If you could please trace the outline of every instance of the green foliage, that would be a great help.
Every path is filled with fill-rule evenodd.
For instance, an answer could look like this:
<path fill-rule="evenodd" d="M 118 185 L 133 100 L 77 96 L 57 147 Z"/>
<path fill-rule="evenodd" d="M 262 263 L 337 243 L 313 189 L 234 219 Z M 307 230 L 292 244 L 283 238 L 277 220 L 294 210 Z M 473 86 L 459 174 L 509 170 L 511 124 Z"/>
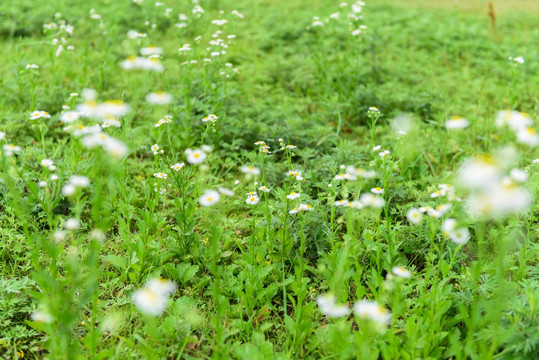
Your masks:
<path fill-rule="evenodd" d="M 46 1 L 19 0 L 0 3 L 0 40 L 9 59 L 0 64 L 0 147 L 0 358 L 95 359 L 322 359 L 533 359 L 539 351 L 539 255 L 536 200 L 539 183 L 535 149 L 520 142 L 512 130 L 494 125 L 498 109 L 522 110 L 530 121 L 537 118 L 539 68 L 533 40 L 539 36 L 536 14 L 517 11 L 497 14 L 495 27 L 481 14 L 423 8 L 395 1 L 368 3 L 354 19 L 351 8 L 328 0 L 252 1 L 202 0 L 200 17 L 193 2 L 170 0 L 160 5 L 148 0 Z M 530 178 L 521 185 L 514 178 L 504 190 L 528 188 L 532 204 L 504 217 L 470 215 L 468 201 L 476 194 L 464 185 L 440 195 L 440 184 L 457 184 L 456 170 L 469 157 L 490 153 L 485 162 L 509 162 L 510 156 L 495 156 L 497 148 L 512 145 L 518 154 L 502 172 L 505 177 L 513 167 L 525 169 Z M 94 106 L 84 89 L 96 89 L 96 105 L 115 98 L 130 110 L 117 118 L 92 116 L 67 123 L 60 121 L 67 111 Z M 149 45 L 161 47 L 164 72 L 122 69 L 121 63 Z M 467 117 L 469 128 L 447 132 L 444 121 L 456 114 Z M 461 245 L 453 243 L 454 231 L 443 227 L 449 217 L 469 233 Z M 151 104 L 145 97 L 160 90 L 172 95 L 171 103 Z M 356 307 L 366 300 L 377 302 L 367 321 Z M 203 149 L 207 157 L 200 165 L 189 160 L 189 149 Z M 220 200 L 211 206 L 203 202 L 208 190 L 220 190 Z M 423 221 L 411 221 L 409 210 L 424 209 Z M 89 182 L 70 189 L 74 175 L 84 176 Z M 50 116 L 30 119 L 34 110 L 46 110 Z M 131 29 L 146 35 L 132 39 L 126 36 Z M 215 123 L 201 120 L 210 113 L 219 116 Z M 41 163 L 43 159 L 53 160 L 55 169 Z M 117 119 L 121 126 L 100 127 Z M 169 114 L 172 122 L 155 124 Z M 522 55 L 524 64 L 508 59 Z M 323 306 L 334 299 L 330 312 Z M 257 140 L 270 147 L 267 154 Z M 381 191 L 375 198 L 360 197 Z M 187 43 L 192 50 L 177 51 Z M 378 320 L 387 312 L 392 318 Z M 229 20 L 220 26 L 215 19 Z"/>

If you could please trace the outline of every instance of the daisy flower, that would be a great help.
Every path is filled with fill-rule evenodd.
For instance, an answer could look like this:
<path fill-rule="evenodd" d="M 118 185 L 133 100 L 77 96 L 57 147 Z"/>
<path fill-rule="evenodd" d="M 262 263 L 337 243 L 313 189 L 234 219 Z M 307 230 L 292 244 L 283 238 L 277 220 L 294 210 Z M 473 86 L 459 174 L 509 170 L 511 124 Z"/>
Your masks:
<path fill-rule="evenodd" d="M 392 269 L 392 273 L 397 276 L 402 278 L 409 279 L 411 276 L 411 272 L 405 268 L 403 267 L 393 267 Z"/>
<path fill-rule="evenodd" d="M 66 220 L 64 224 L 64 228 L 68 230 L 77 230 L 80 226 L 79 220 L 75 218 L 70 218 Z"/>
<path fill-rule="evenodd" d="M 346 316 L 351 312 L 347 305 L 338 305 L 336 302 L 336 297 L 331 294 L 326 294 L 318 297 L 316 301 L 322 313 L 323 314 L 329 317 L 339 318 L 340 317 Z"/>
<path fill-rule="evenodd" d="M 36 110 L 37 111 L 33 111 L 30 115 L 30 120 L 35 120 L 41 118 L 49 119 L 52 116 L 48 113 L 49 112 Z"/>
<path fill-rule="evenodd" d="M 252 196 L 247 197 L 246 202 L 249 205 L 256 205 L 259 201 L 259 197 L 254 195 Z"/>
<path fill-rule="evenodd" d="M 239 170 L 245 174 L 252 175 L 258 175 L 261 173 L 260 169 L 253 166 L 242 166 Z"/>
<path fill-rule="evenodd" d="M 262 186 L 257 189 L 263 192 L 268 193 L 270 192 L 270 189 L 265 186 Z"/>
<path fill-rule="evenodd" d="M 469 126 L 469 121 L 461 117 L 453 117 L 446 121 L 445 126 L 448 130 L 454 130 L 461 129 L 465 128 Z"/>
<path fill-rule="evenodd" d="M 154 177 L 162 179 L 167 179 L 167 175 L 168 176 L 166 173 L 158 172 L 159 173 L 154 173 Z"/>
<path fill-rule="evenodd" d="M 149 315 L 160 315 L 166 309 L 166 305 L 168 301 L 168 297 L 153 290 L 147 287 L 142 289 L 135 292 L 132 297 L 132 300 L 136 307 L 143 313 Z"/>
<path fill-rule="evenodd" d="M 234 191 L 224 187 L 218 187 L 218 191 L 222 194 L 229 197 L 234 196 Z"/>
<path fill-rule="evenodd" d="M 391 318 L 391 313 L 384 307 L 380 305 L 375 301 L 367 300 L 362 300 L 355 303 L 354 308 L 354 312 L 358 317 L 371 320 L 379 324 L 386 324 L 390 322 Z"/>
<path fill-rule="evenodd" d="M 372 193 L 377 194 L 384 194 L 384 189 L 383 189 L 379 187 L 375 187 L 377 188 L 372 188 L 371 191 Z"/>
<path fill-rule="evenodd" d="M 170 103 L 172 100 L 172 95 L 162 91 L 157 91 L 159 92 L 155 92 L 149 93 L 146 97 L 146 101 L 151 104 L 161 105 L 165 105 Z"/>
<path fill-rule="evenodd" d="M 181 162 L 183 163 L 177 163 L 171 166 L 171 170 L 172 169 L 176 171 L 178 171 L 182 169 L 185 165 L 185 163 Z"/>
<path fill-rule="evenodd" d="M 207 190 L 199 199 L 200 204 L 203 206 L 208 207 L 214 205 L 220 200 L 220 193 L 214 190 Z"/>
<path fill-rule="evenodd" d="M 47 168 L 53 165 L 54 164 L 52 160 L 48 159 L 42 159 L 40 163 L 42 167 L 47 167 Z"/>
<path fill-rule="evenodd" d="M 334 206 L 349 206 L 349 202 L 348 200 L 344 200 L 340 199 L 342 200 L 338 200 L 334 202 Z"/>
<path fill-rule="evenodd" d="M 185 153 L 187 156 L 187 161 L 191 164 L 199 164 L 203 162 L 206 159 L 207 155 L 203 150 L 199 149 L 191 150 L 193 149 L 187 149 L 186 148 Z"/>
<path fill-rule="evenodd" d="M 296 199 L 300 197 L 300 194 L 295 192 L 291 192 L 290 194 L 286 195 L 286 198 L 291 200 Z"/>
<path fill-rule="evenodd" d="M 420 223 L 422 219 L 423 215 L 421 211 L 416 208 L 412 208 L 410 209 L 409 209 L 406 215 L 407 218 L 409 222 L 416 225 Z"/>

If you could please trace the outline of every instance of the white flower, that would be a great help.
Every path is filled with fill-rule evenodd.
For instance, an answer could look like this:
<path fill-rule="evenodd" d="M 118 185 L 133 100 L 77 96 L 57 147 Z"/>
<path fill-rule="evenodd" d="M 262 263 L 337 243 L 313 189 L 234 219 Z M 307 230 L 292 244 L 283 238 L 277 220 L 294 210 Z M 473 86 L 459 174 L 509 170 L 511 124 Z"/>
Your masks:
<path fill-rule="evenodd" d="M 338 200 L 334 202 L 334 206 L 338 206 L 336 207 L 343 206 L 349 206 L 349 201 L 347 200 L 340 199 L 342 200 Z"/>
<path fill-rule="evenodd" d="M 375 187 L 377 188 L 372 188 L 371 191 L 372 193 L 377 194 L 384 194 L 384 189 L 383 189 L 379 187 Z"/>
<path fill-rule="evenodd" d="M 220 193 L 214 190 L 207 190 L 199 199 L 199 201 L 201 205 L 206 207 L 211 206 L 215 204 L 220 200 Z"/>
<path fill-rule="evenodd" d="M 354 312 L 358 317 L 372 320 L 380 324 L 386 324 L 390 322 L 391 318 L 391 313 L 384 307 L 380 305 L 375 301 L 367 300 L 362 300 L 355 303 L 354 308 Z"/>
<path fill-rule="evenodd" d="M 372 151 L 375 152 L 381 149 L 382 146 L 381 145 L 377 145 L 373 147 Z"/>
<path fill-rule="evenodd" d="M 107 128 L 112 126 L 115 127 L 121 127 L 121 122 L 115 119 L 109 119 L 111 120 L 106 120 L 101 124 L 102 128 Z"/>
<path fill-rule="evenodd" d="M 158 92 L 149 93 L 146 97 L 146 100 L 150 103 L 152 104 L 163 105 L 169 104 L 172 100 L 172 95 L 169 94 L 165 92 L 160 91 Z"/>
<path fill-rule="evenodd" d="M 52 180 L 50 181 L 54 181 L 58 180 L 58 176 L 54 174 L 52 175 L 51 175 L 50 179 Z"/>
<path fill-rule="evenodd" d="M 326 294 L 318 297 L 316 301 L 319 307 L 321 312 L 325 315 L 331 317 L 339 318 L 340 317 L 346 316 L 350 313 L 350 309 L 345 305 L 340 305 L 336 304 L 336 299 L 334 295 L 330 294 Z"/>
<path fill-rule="evenodd" d="M 39 67 L 38 65 L 34 64 L 27 64 L 26 67 L 26 69 L 38 69 Z"/>
<path fill-rule="evenodd" d="M 227 188 L 223 187 L 218 187 L 218 191 L 222 194 L 229 197 L 234 196 L 234 191 L 231 190 Z"/>
<path fill-rule="evenodd" d="M 162 179 L 167 179 L 167 176 L 169 176 L 165 173 L 160 172 L 158 173 L 154 173 L 154 177 Z"/>
<path fill-rule="evenodd" d="M 498 112 L 495 120 L 495 124 L 499 127 L 506 125 L 510 127 L 514 131 L 518 131 L 521 129 L 526 128 L 532 125 L 533 123 L 532 119 L 526 114 L 521 112 L 509 110 L 503 110 Z"/>
<path fill-rule="evenodd" d="M 494 157 L 486 156 L 480 156 L 466 161 L 458 171 L 458 180 L 461 185 L 473 189 L 481 189 L 494 183 L 499 180 L 501 171 L 499 163 Z"/>
<path fill-rule="evenodd" d="M 295 192 L 291 192 L 290 194 L 286 195 L 286 198 L 291 200 L 296 199 L 300 197 L 300 194 Z"/>
<path fill-rule="evenodd" d="M 76 111 L 69 111 L 62 113 L 60 117 L 60 121 L 67 124 L 70 123 L 74 122 L 79 119 L 79 113 Z"/>
<path fill-rule="evenodd" d="M 103 145 L 103 148 L 114 158 L 120 159 L 125 157 L 128 153 L 128 147 L 121 141 L 111 137 L 107 137 Z"/>
<path fill-rule="evenodd" d="M 159 145 L 157 144 L 155 144 L 151 146 L 151 150 L 155 153 L 154 154 L 158 152 L 159 148 Z"/>
<path fill-rule="evenodd" d="M 239 170 L 245 174 L 254 175 L 258 175 L 261 173 L 260 169 L 253 166 L 242 166 Z"/>
<path fill-rule="evenodd" d="M 525 62 L 524 58 L 522 56 L 518 56 L 516 57 L 509 57 L 508 59 L 518 63 L 520 64 L 524 64 Z"/>
<path fill-rule="evenodd" d="M 347 173 L 352 175 L 353 176 L 357 176 L 361 177 L 365 179 L 370 179 L 375 177 L 376 175 L 375 171 L 370 170 L 366 170 L 362 168 L 356 168 L 353 166 L 348 166 L 347 165 L 346 170 Z"/>
<path fill-rule="evenodd" d="M 123 69 L 130 70 L 135 69 L 162 72 L 164 68 L 159 59 L 153 58 L 149 58 L 149 59 L 141 57 L 129 57 L 120 64 Z"/>
<path fill-rule="evenodd" d="M 248 196 L 246 199 L 246 203 L 249 205 L 256 205 L 259 201 L 259 197 L 255 195 L 251 195 L 253 196 Z"/>
<path fill-rule="evenodd" d="M 357 179 L 356 176 L 353 175 L 348 173 L 342 173 L 344 174 L 339 174 L 334 177 L 334 180 L 355 180 Z"/>
<path fill-rule="evenodd" d="M 176 171 L 178 171 L 182 169 L 185 165 L 185 163 L 181 162 L 183 163 L 177 163 L 171 166 L 171 170 L 172 169 Z"/>
<path fill-rule="evenodd" d="M 69 182 L 73 185 L 77 187 L 87 187 L 89 184 L 89 179 L 86 177 L 84 176 L 74 175 L 70 177 Z"/>
<path fill-rule="evenodd" d="M 376 208 L 380 208 L 384 206 L 385 202 L 384 199 L 381 198 L 377 196 L 367 193 L 361 195 L 360 200 L 363 205 L 367 207 L 368 206 Z"/>
<path fill-rule="evenodd" d="M 62 194 L 65 196 L 72 196 L 76 191 L 76 187 L 72 184 L 68 183 L 62 187 Z"/>
<path fill-rule="evenodd" d="M 44 118 L 48 119 L 52 116 L 48 113 L 49 112 L 36 110 L 37 111 L 32 112 L 30 116 L 30 120 L 35 120 L 40 118 Z"/>
<path fill-rule="evenodd" d="M 409 222 L 413 224 L 418 224 L 421 222 L 423 214 L 422 216 L 422 214 L 419 210 L 415 208 L 410 208 L 412 209 L 408 210 L 407 215 L 406 215 Z"/>
<path fill-rule="evenodd" d="M 530 146 L 535 146 L 539 144 L 539 136 L 536 131 L 532 128 L 530 127 L 525 127 L 527 128 L 522 128 L 518 130 L 517 134 L 517 141 L 523 144 Z"/>
<path fill-rule="evenodd" d="M 41 166 L 45 167 L 49 167 L 53 165 L 54 164 L 52 160 L 48 159 L 42 159 L 40 163 L 41 165 Z"/>
<path fill-rule="evenodd" d="M 300 204 L 298 208 L 298 211 L 312 211 L 313 209 L 313 207 L 311 205 L 307 204 Z"/>
<path fill-rule="evenodd" d="M 389 155 L 390 153 L 390 151 L 388 150 L 386 150 L 379 153 L 380 158 L 381 157 L 385 157 Z"/>
<path fill-rule="evenodd" d="M 206 158 L 207 156 L 205 152 L 203 150 L 199 149 L 191 150 L 193 149 L 187 149 L 186 148 L 185 153 L 187 156 L 187 161 L 191 164 L 199 164 L 203 162 Z"/>
<path fill-rule="evenodd" d="M 53 239 L 58 243 L 62 242 L 66 239 L 67 235 L 68 234 L 64 231 L 62 230 L 58 230 L 53 233 Z"/>
<path fill-rule="evenodd" d="M 226 24 L 229 22 L 225 19 L 220 19 L 222 20 L 212 20 L 212 22 L 210 23 L 217 25 L 217 26 L 221 26 Z"/>
<path fill-rule="evenodd" d="M 149 289 L 158 294 L 167 296 L 173 293 L 176 289 L 176 285 L 173 281 L 161 278 L 155 278 L 150 280 L 149 280 L 146 286 Z"/>
<path fill-rule="evenodd" d="M 445 220 L 442 224 L 442 233 L 445 237 L 450 239 L 457 244 L 462 244 L 468 241 L 470 236 L 467 228 L 457 228 L 457 223 L 455 219 L 450 218 Z"/>
<path fill-rule="evenodd" d="M 510 171 L 510 177 L 514 180 L 521 183 L 526 182 L 529 176 L 527 172 L 523 170 L 517 169 L 515 168 Z"/>
<path fill-rule="evenodd" d="M 163 51 L 162 48 L 157 47 L 153 46 L 148 46 L 140 49 L 140 54 L 144 56 L 159 55 L 161 55 Z"/>
<path fill-rule="evenodd" d="M 411 272 L 405 268 L 403 267 L 393 267 L 392 269 L 392 273 L 397 276 L 407 279 L 409 279 L 411 276 Z"/>
<path fill-rule="evenodd" d="M 3 146 L 4 151 L 6 156 L 10 156 L 15 152 L 19 152 L 22 150 L 21 147 L 12 144 L 8 144 Z"/>
<path fill-rule="evenodd" d="M 66 220 L 64 224 L 64 228 L 68 230 L 75 230 L 79 228 L 80 226 L 79 220 L 75 218 L 70 218 Z"/>
<path fill-rule="evenodd" d="M 214 123 L 220 118 L 216 115 L 214 114 L 209 114 L 209 115 L 203 118 L 202 121 L 203 122 L 209 122 Z"/>
<path fill-rule="evenodd" d="M 469 125 L 469 121 L 461 117 L 454 117 L 446 121 L 445 125 L 448 130 L 462 129 L 468 127 Z"/>
<path fill-rule="evenodd" d="M 348 205 L 351 208 L 357 209 L 361 209 L 365 207 L 365 206 L 362 202 L 358 200 L 356 200 L 349 202 Z"/>
<path fill-rule="evenodd" d="M 31 317 L 33 321 L 41 323 L 50 323 L 53 321 L 53 317 L 48 312 L 42 311 L 36 311 L 31 314 Z"/>
<path fill-rule="evenodd" d="M 269 193 L 270 191 L 270 189 L 265 186 L 262 186 L 257 189 L 263 192 Z"/>
<path fill-rule="evenodd" d="M 521 212 L 527 210 L 532 203 L 532 196 L 528 190 L 513 183 L 504 181 L 486 188 L 482 192 L 472 195 L 467 199 L 466 206 L 467 211 L 473 216 L 478 217 L 501 218 L 507 215 Z"/>
<path fill-rule="evenodd" d="M 41 187 L 45 187 L 47 186 L 47 182 L 45 181 L 41 181 L 37 184 Z"/>
<path fill-rule="evenodd" d="M 142 313 L 150 315 L 160 315 L 166 309 L 166 305 L 168 301 L 168 297 L 164 294 L 159 293 L 147 287 L 140 290 L 138 290 L 134 293 L 132 298 L 133 302 Z"/>
<path fill-rule="evenodd" d="M 5 132 L 0 131 L 0 140 L 4 139 L 5 135 L 6 135 Z"/>

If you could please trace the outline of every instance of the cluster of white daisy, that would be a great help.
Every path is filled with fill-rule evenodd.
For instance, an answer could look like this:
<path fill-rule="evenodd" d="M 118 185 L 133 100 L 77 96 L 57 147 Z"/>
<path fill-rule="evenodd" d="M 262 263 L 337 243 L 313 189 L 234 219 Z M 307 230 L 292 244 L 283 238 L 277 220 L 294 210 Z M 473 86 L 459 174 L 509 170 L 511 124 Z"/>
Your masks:
<path fill-rule="evenodd" d="M 508 126 L 515 134 L 518 142 L 530 146 L 535 146 L 539 144 L 539 136 L 534 128 L 532 127 L 533 121 L 528 114 L 520 112 L 508 110 L 503 110 L 498 112 L 495 122 L 498 127 Z"/>
<path fill-rule="evenodd" d="M 206 122 L 215 123 L 220 118 L 216 115 L 214 114 L 210 114 L 208 115 L 202 119 L 202 122 Z"/>
<path fill-rule="evenodd" d="M 259 152 L 268 154 L 272 153 L 268 150 L 270 150 L 270 146 L 269 146 L 263 141 L 258 141 L 253 144 L 256 145 L 257 145 L 259 149 Z"/>
<path fill-rule="evenodd" d="M 521 184 L 527 181 L 528 175 L 525 171 L 512 167 L 517 156 L 515 150 L 511 148 L 503 148 L 497 156 L 487 155 L 477 156 L 466 161 L 459 170 L 457 175 L 459 185 L 470 192 L 466 200 L 466 209 L 471 216 L 477 218 L 502 218 L 511 214 L 517 214 L 528 209 L 532 202 L 531 192 Z"/>
<path fill-rule="evenodd" d="M 51 117 L 51 116 L 48 112 L 39 110 L 35 110 L 37 111 L 33 111 L 30 115 L 30 120 L 36 120 L 42 118 L 46 119 L 50 119 Z"/>
<path fill-rule="evenodd" d="M 172 123 L 172 116 L 170 115 L 165 115 L 164 117 L 159 120 L 158 121 L 154 126 L 157 127 L 159 127 L 165 124 L 169 124 Z"/>
<path fill-rule="evenodd" d="M 135 56 L 130 56 L 125 60 L 121 63 L 121 67 L 126 70 L 143 70 L 161 72 L 165 69 L 164 68 L 161 62 L 158 58 L 154 57 L 149 57 L 147 58 Z"/>

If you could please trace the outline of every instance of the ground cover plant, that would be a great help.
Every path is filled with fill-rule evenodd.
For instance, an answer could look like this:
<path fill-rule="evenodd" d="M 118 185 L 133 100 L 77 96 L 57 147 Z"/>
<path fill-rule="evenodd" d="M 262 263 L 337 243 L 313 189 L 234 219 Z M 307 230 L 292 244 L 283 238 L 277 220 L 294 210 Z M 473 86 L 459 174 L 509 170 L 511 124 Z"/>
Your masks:
<path fill-rule="evenodd" d="M 535 359 L 539 351 L 539 252 L 536 202 L 539 180 L 537 119 L 539 80 L 537 53 L 539 4 L 524 0 L 462 3 L 412 0 L 363 2 L 242 0 L 156 1 L 143 0 L 45 1 L 0 2 L 0 40 L 7 55 L 0 64 L 0 282 L 0 358 L 13 359 Z"/>

